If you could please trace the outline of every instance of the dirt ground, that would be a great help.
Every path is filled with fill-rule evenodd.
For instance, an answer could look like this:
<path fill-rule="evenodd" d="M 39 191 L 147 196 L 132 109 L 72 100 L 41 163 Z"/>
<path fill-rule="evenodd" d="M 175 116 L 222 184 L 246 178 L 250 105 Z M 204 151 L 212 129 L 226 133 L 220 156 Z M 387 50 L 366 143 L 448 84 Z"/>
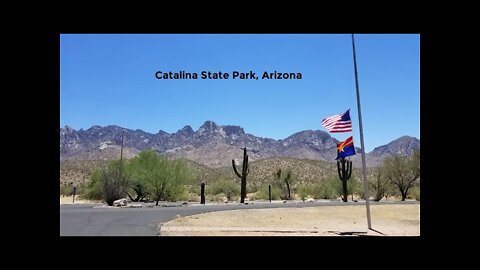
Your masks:
<path fill-rule="evenodd" d="M 88 204 L 101 203 L 101 201 L 94 201 L 81 199 L 81 197 L 77 196 L 75 196 L 75 202 L 74 204 Z M 73 200 L 73 196 L 66 196 L 64 197 L 60 195 L 60 205 L 67 204 L 73 204 Z"/>
<path fill-rule="evenodd" d="M 159 228 L 161 236 L 336 236 L 340 235 L 397 236 L 420 236 L 420 204 L 410 205 L 370 205 L 371 212 L 372 230 L 368 230 L 365 205 L 343 206 L 328 206 L 300 208 L 254 209 L 228 211 L 209 213 L 177 218 L 164 224 L 160 224 Z"/>

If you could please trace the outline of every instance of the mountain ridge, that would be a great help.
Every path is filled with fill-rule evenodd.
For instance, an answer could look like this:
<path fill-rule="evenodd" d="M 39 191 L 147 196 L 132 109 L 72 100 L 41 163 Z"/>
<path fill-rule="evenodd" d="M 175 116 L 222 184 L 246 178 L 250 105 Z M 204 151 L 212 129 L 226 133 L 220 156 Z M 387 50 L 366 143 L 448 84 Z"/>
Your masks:
<path fill-rule="evenodd" d="M 146 149 L 151 149 L 175 158 L 186 158 L 207 166 L 214 167 L 227 166 L 234 159 L 242 159 L 240 148 L 247 147 L 251 161 L 273 157 L 289 157 L 305 159 L 320 160 L 333 162 L 336 157 L 336 145 L 339 141 L 326 132 L 319 130 L 305 130 L 297 132 L 283 139 L 277 140 L 270 138 L 259 137 L 245 132 L 243 127 L 235 125 L 220 125 L 207 119 L 195 132 L 189 124 L 173 133 L 169 133 L 160 129 L 156 135 L 139 129 L 134 130 L 114 125 L 103 126 L 95 125 L 87 129 L 76 130 L 67 125 L 60 129 L 60 160 L 69 159 L 101 159 L 105 160 L 117 158 L 122 139 L 122 130 L 125 130 L 124 147 L 124 157 L 129 158 Z M 367 167 L 377 166 L 380 161 L 387 156 L 396 153 L 408 155 L 415 149 L 420 147 L 420 140 L 414 137 L 403 136 L 385 145 L 379 146 L 367 154 Z M 351 160 L 361 159 L 360 155 L 354 155 Z M 355 161 L 356 165 L 362 164 Z M 360 153 L 359 148 L 356 153 Z"/>

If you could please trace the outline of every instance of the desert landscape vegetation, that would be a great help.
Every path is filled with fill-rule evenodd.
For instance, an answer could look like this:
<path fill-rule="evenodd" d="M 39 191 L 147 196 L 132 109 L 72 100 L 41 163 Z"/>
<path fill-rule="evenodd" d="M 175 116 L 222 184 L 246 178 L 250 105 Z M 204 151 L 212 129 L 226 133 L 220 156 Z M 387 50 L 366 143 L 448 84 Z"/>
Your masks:
<path fill-rule="evenodd" d="M 254 143 L 265 139 L 258 139 L 250 134 L 245 134 L 242 128 L 235 126 L 220 126 L 208 120 L 197 132 L 186 127 L 166 137 L 167 145 L 177 150 L 170 150 L 156 143 L 157 147 L 142 148 L 137 146 L 140 140 L 146 141 L 146 134 L 138 130 L 122 135 L 124 129 L 107 127 L 92 127 L 86 135 L 84 131 L 77 132 L 67 128 L 61 129 L 60 168 L 60 196 L 72 195 L 74 185 L 78 199 L 103 201 L 110 205 L 117 199 L 124 198 L 134 202 L 143 201 L 177 201 L 200 202 L 200 184 L 205 182 L 205 196 L 207 201 L 242 202 L 241 176 L 245 158 L 242 154 L 248 156 L 244 199 L 250 201 L 270 199 L 269 188 L 272 200 L 345 199 L 349 201 L 364 199 L 364 192 L 358 160 L 353 159 L 351 176 L 347 181 L 347 189 L 345 193 L 337 171 L 337 165 L 334 160 L 301 158 L 308 152 L 307 156 L 328 157 L 335 151 L 335 140 L 327 133 L 320 131 L 297 133 L 279 143 L 269 141 L 270 147 L 265 147 L 263 143 Z M 386 200 L 404 200 L 409 199 L 420 200 L 420 159 L 419 140 L 408 136 L 404 136 L 367 154 L 367 158 L 375 158 L 376 162 L 367 168 L 367 174 L 371 199 L 375 201 Z M 202 160 L 202 154 L 195 149 L 204 150 L 207 145 L 210 150 L 204 153 L 206 160 Z M 227 157 L 218 150 L 227 148 L 232 154 Z M 240 145 L 249 145 L 244 152 Z M 268 156 L 268 152 L 278 153 Z M 166 136 L 160 131 L 160 136 Z M 196 153 L 192 159 L 192 152 Z M 233 166 L 238 169 L 236 173 Z"/>

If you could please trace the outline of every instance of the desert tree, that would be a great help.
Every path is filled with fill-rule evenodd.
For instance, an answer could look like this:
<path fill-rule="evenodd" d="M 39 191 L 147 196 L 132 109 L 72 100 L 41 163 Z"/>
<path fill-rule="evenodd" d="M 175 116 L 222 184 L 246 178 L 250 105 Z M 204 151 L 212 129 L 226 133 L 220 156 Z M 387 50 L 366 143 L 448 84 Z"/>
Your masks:
<path fill-rule="evenodd" d="M 291 198 L 291 194 L 293 185 L 295 181 L 295 177 L 293 175 L 291 170 L 289 169 L 285 175 L 281 169 L 280 167 L 274 174 L 274 182 L 278 185 L 280 186 L 283 191 L 283 196 L 280 198 L 290 200 Z"/>
<path fill-rule="evenodd" d="M 388 195 L 392 193 L 392 186 L 390 182 L 386 176 L 385 175 L 384 170 L 381 166 L 376 168 L 375 168 L 373 172 L 369 177 L 369 189 L 372 190 L 374 201 L 380 201 L 383 197 L 387 197 Z"/>
<path fill-rule="evenodd" d="M 136 169 L 129 172 L 130 177 L 145 186 L 145 192 L 151 195 L 158 207 L 158 201 L 175 200 L 184 193 L 184 183 L 190 176 L 189 170 L 182 160 L 169 160 L 164 157 L 159 155 L 154 150 L 145 150 L 140 153 L 138 157 L 133 158 L 131 162 L 135 164 Z"/>
<path fill-rule="evenodd" d="M 385 171 L 385 175 L 392 184 L 397 187 L 400 192 L 403 202 L 407 197 L 408 193 L 411 188 L 415 186 L 416 182 L 420 179 L 420 150 L 415 150 L 410 157 L 406 156 L 395 155 L 388 157 L 384 160 L 383 167 Z"/>
<path fill-rule="evenodd" d="M 128 178 L 128 184 L 129 188 L 126 193 L 130 200 L 134 202 L 138 202 L 147 198 L 146 181 L 145 177 L 140 177 L 140 173 L 137 173 L 142 170 L 142 159 L 135 157 L 127 162 L 126 167 L 126 174 Z"/>

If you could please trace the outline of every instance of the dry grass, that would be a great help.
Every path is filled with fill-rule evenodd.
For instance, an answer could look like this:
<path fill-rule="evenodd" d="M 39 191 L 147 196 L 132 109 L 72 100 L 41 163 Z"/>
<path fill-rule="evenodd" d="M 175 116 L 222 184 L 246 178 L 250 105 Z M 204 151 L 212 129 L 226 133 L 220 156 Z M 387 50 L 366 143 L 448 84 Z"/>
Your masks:
<path fill-rule="evenodd" d="M 85 200 L 80 197 L 78 196 L 79 195 L 75 196 L 75 202 L 74 204 L 88 204 L 101 203 L 101 201 L 99 201 Z M 66 196 L 64 197 L 60 195 L 60 205 L 67 204 L 73 204 L 73 200 L 73 196 Z"/>
<path fill-rule="evenodd" d="M 366 212 L 364 204 L 355 206 L 329 206 L 302 208 L 265 209 L 252 209 L 217 212 L 195 215 L 173 220 L 162 225 L 160 229 L 161 235 L 220 236 L 232 235 L 237 236 L 293 236 L 333 236 L 340 232 L 368 232 L 367 235 L 381 235 L 367 229 Z M 420 236 L 420 204 L 414 205 L 371 205 L 372 228 L 386 235 L 393 236 Z"/>

